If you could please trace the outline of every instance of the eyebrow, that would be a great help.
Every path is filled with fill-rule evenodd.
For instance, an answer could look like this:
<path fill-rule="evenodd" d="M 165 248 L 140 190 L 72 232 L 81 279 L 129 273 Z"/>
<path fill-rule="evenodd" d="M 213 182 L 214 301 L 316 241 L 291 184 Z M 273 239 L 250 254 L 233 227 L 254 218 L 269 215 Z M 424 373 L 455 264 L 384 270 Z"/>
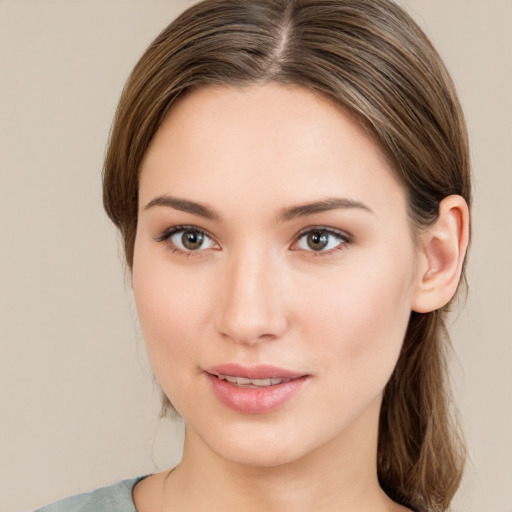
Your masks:
<path fill-rule="evenodd" d="M 283 208 L 279 213 L 277 217 L 277 222 L 285 222 L 315 214 L 338 209 L 358 209 L 372 213 L 374 212 L 362 202 L 345 198 L 328 198 L 323 200 L 303 204 L 287 208 Z M 148 203 L 144 208 L 144 211 L 157 206 L 168 207 L 202 217 L 210 220 L 217 221 L 221 221 L 221 215 L 213 208 L 205 204 L 192 201 L 167 195 L 163 195 L 155 198 Z"/>
<path fill-rule="evenodd" d="M 283 208 L 278 215 L 278 221 L 284 222 L 311 215 L 337 209 L 360 209 L 370 213 L 374 213 L 371 209 L 363 203 L 358 201 L 345 198 L 326 198 L 328 199 L 304 204 L 288 208 Z"/>
<path fill-rule="evenodd" d="M 210 220 L 219 221 L 221 218 L 220 214 L 213 208 L 201 203 L 166 195 L 159 196 L 150 201 L 144 208 L 146 210 L 156 206 L 161 206 L 168 207 L 196 215 Z"/>

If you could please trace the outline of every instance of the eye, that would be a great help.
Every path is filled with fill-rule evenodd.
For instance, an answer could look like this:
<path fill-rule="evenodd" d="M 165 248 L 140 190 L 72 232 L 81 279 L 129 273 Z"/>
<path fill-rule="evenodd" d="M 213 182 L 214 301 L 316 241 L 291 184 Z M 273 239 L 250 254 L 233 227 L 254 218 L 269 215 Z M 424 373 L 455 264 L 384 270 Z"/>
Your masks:
<path fill-rule="evenodd" d="M 319 253 L 330 253 L 342 248 L 346 244 L 350 243 L 350 237 L 342 232 L 335 231 L 323 228 L 315 228 L 302 233 L 293 247 L 294 250 L 301 250 Z"/>
<path fill-rule="evenodd" d="M 191 226 L 176 226 L 165 231 L 155 239 L 159 242 L 168 242 L 173 250 L 174 251 L 188 253 L 197 252 L 218 247 L 215 241 L 203 231 L 198 228 Z"/>

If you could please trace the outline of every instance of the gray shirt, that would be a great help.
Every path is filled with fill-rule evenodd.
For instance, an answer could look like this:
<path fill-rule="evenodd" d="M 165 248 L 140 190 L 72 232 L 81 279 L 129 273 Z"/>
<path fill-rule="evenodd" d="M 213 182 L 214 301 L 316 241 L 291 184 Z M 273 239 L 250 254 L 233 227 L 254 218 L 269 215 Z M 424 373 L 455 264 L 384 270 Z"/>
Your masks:
<path fill-rule="evenodd" d="M 111 486 L 100 488 L 90 492 L 69 497 L 38 509 L 34 512 L 137 512 L 133 501 L 132 492 L 135 484 L 145 477 L 139 477 L 121 481 Z"/>

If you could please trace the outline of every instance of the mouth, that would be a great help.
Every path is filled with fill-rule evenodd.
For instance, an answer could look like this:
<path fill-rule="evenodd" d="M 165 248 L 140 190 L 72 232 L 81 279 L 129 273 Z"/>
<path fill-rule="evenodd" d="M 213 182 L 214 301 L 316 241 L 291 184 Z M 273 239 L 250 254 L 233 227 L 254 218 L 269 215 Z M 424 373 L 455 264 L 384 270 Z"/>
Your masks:
<path fill-rule="evenodd" d="M 229 364 L 208 368 L 205 372 L 215 396 L 225 406 L 237 412 L 245 414 L 263 414 L 271 412 L 281 407 L 298 394 L 309 379 L 310 375 L 296 372 L 273 366 L 261 365 L 251 367 Z"/>

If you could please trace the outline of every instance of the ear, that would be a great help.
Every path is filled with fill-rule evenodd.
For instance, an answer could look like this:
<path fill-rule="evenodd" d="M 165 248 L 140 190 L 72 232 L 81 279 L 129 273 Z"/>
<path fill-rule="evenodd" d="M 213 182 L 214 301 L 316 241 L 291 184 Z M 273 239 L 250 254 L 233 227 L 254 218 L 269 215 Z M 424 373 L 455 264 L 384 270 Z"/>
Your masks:
<path fill-rule="evenodd" d="M 412 310 L 419 313 L 425 313 L 433 311 L 442 307 L 448 303 L 456 292 L 460 278 L 463 263 L 469 241 L 469 211 L 467 203 L 461 196 L 451 195 L 442 200 L 440 204 L 438 217 L 435 222 L 420 234 L 418 268 L 412 305 Z"/>

